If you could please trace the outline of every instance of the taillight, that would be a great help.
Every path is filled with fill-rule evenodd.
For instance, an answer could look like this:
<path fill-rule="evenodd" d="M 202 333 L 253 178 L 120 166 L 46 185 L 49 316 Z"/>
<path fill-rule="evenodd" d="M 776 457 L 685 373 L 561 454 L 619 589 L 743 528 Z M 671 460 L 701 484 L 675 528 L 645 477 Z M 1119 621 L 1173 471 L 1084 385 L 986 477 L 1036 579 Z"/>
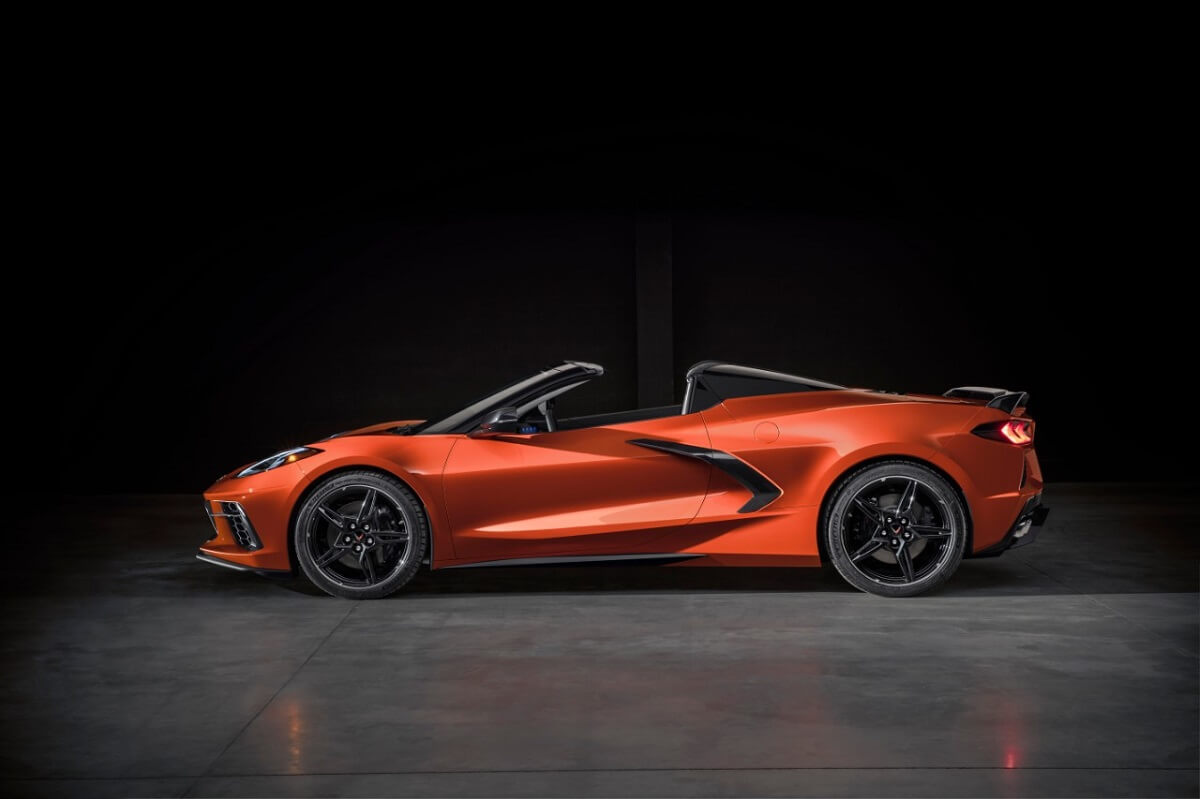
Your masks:
<path fill-rule="evenodd" d="M 1034 433 L 1034 425 L 1031 420 L 1014 418 L 1000 421 L 986 423 L 978 426 L 971 431 L 975 434 L 987 438 L 1018 446 L 1032 445 Z"/>

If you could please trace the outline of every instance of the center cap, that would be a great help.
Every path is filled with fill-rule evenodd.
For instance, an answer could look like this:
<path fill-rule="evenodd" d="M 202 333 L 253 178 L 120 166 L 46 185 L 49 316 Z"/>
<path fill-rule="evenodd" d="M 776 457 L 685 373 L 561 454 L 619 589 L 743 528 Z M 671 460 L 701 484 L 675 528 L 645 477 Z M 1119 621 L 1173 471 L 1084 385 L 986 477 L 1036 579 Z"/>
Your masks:
<path fill-rule="evenodd" d="M 893 532 L 897 534 L 901 532 L 903 526 L 900 524 L 894 524 L 892 527 Z"/>

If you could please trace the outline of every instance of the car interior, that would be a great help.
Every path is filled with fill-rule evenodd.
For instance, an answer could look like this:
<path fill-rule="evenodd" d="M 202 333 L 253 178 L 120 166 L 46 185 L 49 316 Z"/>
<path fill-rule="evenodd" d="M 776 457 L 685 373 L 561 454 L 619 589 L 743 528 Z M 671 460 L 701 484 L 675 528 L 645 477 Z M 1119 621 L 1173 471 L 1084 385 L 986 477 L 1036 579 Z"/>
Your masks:
<path fill-rule="evenodd" d="M 825 389 L 840 389 L 840 386 L 793 376 L 734 367 L 759 374 L 729 374 L 710 372 L 699 375 L 685 387 L 685 399 L 683 403 L 624 411 L 557 418 L 556 405 L 558 397 L 590 381 L 591 377 L 558 387 L 540 396 L 528 400 L 514 409 L 525 433 L 540 433 L 600 427 L 659 418 L 702 411 L 726 399 L 740 397 Z"/>
<path fill-rule="evenodd" d="M 560 419 L 556 415 L 556 396 L 563 392 L 555 392 L 555 396 L 540 400 L 518 409 L 518 415 L 522 423 L 532 429 L 527 432 L 554 432 L 599 427 L 666 417 L 680 414 L 682 409 L 680 404 L 597 414 L 584 415 Z M 568 388 L 574 388 L 576 384 Z"/>

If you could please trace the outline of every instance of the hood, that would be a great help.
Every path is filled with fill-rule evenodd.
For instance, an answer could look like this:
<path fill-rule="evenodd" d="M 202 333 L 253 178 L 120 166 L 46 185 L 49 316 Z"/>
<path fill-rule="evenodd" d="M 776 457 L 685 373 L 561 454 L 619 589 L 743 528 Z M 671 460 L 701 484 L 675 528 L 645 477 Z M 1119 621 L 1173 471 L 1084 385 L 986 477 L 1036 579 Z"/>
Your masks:
<path fill-rule="evenodd" d="M 379 423 L 333 434 L 321 440 L 326 441 L 331 439 L 362 435 L 387 434 L 403 434 L 405 428 L 420 424 L 423 420 L 417 419 L 415 420 L 401 420 Z"/>

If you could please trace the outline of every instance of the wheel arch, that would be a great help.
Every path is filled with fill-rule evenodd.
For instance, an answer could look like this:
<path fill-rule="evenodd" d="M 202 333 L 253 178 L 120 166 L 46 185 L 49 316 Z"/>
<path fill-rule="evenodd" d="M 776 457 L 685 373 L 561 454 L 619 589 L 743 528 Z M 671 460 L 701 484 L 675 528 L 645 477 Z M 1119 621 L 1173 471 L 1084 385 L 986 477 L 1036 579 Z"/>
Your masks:
<path fill-rule="evenodd" d="M 856 472 L 884 462 L 902 462 L 913 463 L 929 469 L 945 479 L 954 490 L 963 506 L 967 530 L 966 554 L 973 552 L 973 521 L 971 507 L 961 484 L 949 471 L 933 461 L 911 454 L 894 453 L 876 455 L 856 461 L 842 469 L 827 485 L 820 504 L 817 535 L 818 553 L 822 563 L 829 563 L 829 556 L 824 534 L 827 514 L 836 494 L 846 479 Z"/>
<path fill-rule="evenodd" d="M 311 476 L 307 483 L 295 498 L 289 512 L 286 533 L 289 560 L 292 573 L 297 574 L 299 570 L 295 545 L 294 526 L 300 509 L 315 490 L 329 480 L 350 472 L 372 472 L 398 481 L 412 492 L 425 516 L 429 532 L 427 544 L 428 565 L 432 568 L 434 547 L 433 520 L 428 504 L 413 482 L 395 471 L 373 464 L 342 464 Z"/>

